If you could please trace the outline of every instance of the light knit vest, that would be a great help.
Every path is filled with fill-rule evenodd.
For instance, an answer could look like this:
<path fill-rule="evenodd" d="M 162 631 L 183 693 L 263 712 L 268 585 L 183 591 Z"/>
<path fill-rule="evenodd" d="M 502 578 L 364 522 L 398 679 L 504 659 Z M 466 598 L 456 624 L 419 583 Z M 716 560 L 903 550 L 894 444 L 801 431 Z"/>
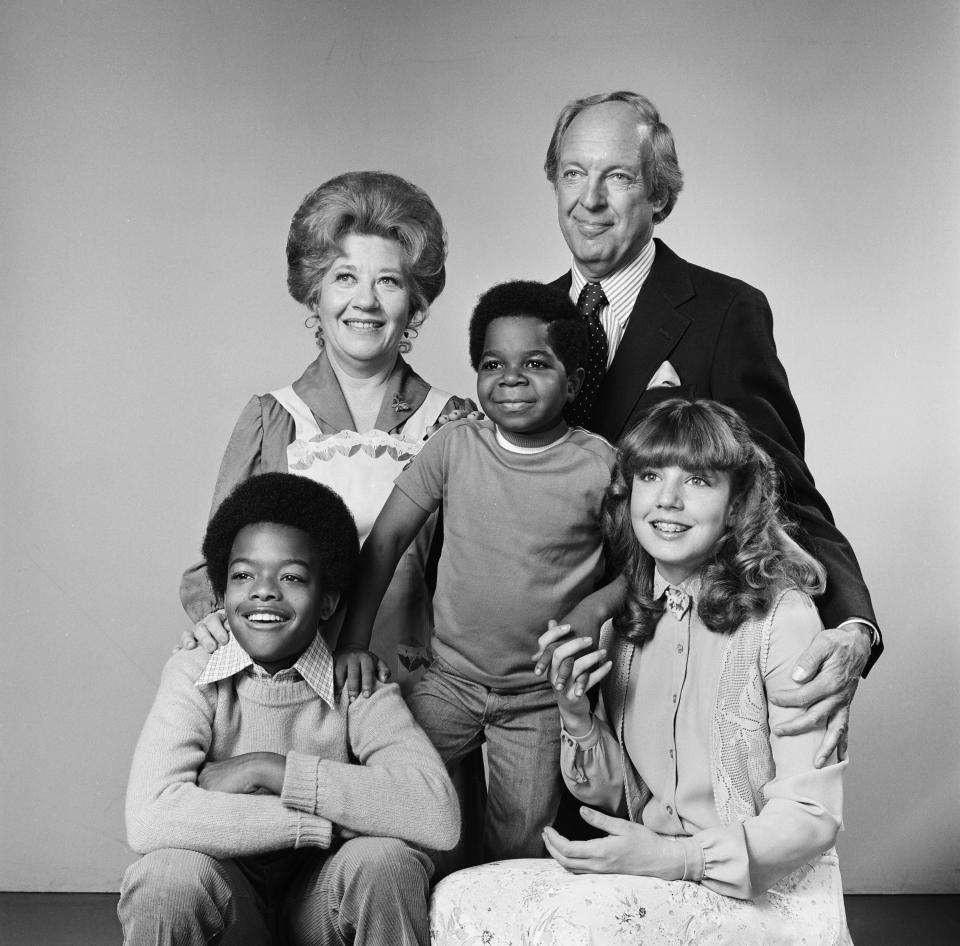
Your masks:
<path fill-rule="evenodd" d="M 724 651 L 710 738 L 710 755 L 715 806 L 723 826 L 741 822 L 757 814 L 764 804 L 763 787 L 775 776 L 763 679 L 767 660 L 771 627 L 780 602 L 790 588 L 778 594 L 768 612 L 759 619 L 748 619 L 730 634 Z M 600 646 L 612 651 L 613 670 L 603 685 L 603 698 L 611 727 L 618 737 L 624 782 L 624 795 L 630 821 L 637 822 L 651 794 L 631 762 L 624 746 L 624 704 L 633 661 L 637 652 L 636 646 L 620 637 L 607 625 Z"/>

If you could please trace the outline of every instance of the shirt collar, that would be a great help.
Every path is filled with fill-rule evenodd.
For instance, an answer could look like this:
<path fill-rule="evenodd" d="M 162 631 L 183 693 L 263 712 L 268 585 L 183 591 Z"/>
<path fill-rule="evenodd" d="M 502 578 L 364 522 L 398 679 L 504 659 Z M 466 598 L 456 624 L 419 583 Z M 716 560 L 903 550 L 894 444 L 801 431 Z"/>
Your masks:
<path fill-rule="evenodd" d="M 502 433 L 499 427 L 494 425 L 496 440 L 501 447 L 509 452 L 520 454 L 534 454 L 541 453 L 564 442 L 571 436 L 572 431 L 569 427 L 565 432 L 546 443 L 535 443 L 536 438 L 531 438 L 530 446 L 520 446 L 509 441 Z"/>
<path fill-rule="evenodd" d="M 292 667 L 274 674 L 270 679 L 279 680 L 291 679 L 293 670 L 331 707 L 335 707 L 334 690 L 333 660 L 326 645 L 318 633 L 307 649 L 303 652 Z M 195 682 L 198 687 L 225 680 L 252 667 L 257 676 L 265 673 L 242 648 L 232 635 L 229 641 L 212 654 L 204 670 Z"/>
<path fill-rule="evenodd" d="M 350 412 L 335 373 L 325 352 L 321 351 L 317 358 L 307 368 L 302 375 L 293 385 L 294 390 L 318 419 L 332 431 L 351 430 L 355 427 Z M 376 424 L 377 429 L 390 433 L 399 427 L 420 407 L 430 390 L 430 386 L 398 354 L 396 363 L 388 381 L 385 395 Z"/>
<path fill-rule="evenodd" d="M 652 237 L 637 256 L 629 263 L 600 280 L 600 285 L 607 299 L 611 313 L 616 320 L 622 324 L 626 323 L 632 311 L 639 293 L 652 267 L 655 255 L 655 244 Z M 574 261 L 571 270 L 572 277 L 571 298 L 578 298 L 581 290 L 590 280 L 582 274 Z"/>
<path fill-rule="evenodd" d="M 653 599 L 657 600 L 664 595 L 668 587 L 674 587 L 678 588 L 690 596 L 692 603 L 696 602 L 702 586 L 702 573 L 698 571 L 678 584 L 672 584 L 662 577 L 655 567 L 653 579 Z"/>

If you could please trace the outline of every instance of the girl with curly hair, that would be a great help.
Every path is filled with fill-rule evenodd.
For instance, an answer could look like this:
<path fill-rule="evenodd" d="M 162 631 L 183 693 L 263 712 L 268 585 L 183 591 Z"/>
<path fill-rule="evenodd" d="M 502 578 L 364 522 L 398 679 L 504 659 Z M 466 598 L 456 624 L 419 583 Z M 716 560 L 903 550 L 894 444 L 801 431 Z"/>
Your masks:
<path fill-rule="evenodd" d="M 483 921 L 484 890 L 495 879 L 495 934 L 569 943 L 641 941 L 647 944 L 701 942 L 714 944 L 849 943 L 834 842 L 842 824 L 842 773 L 847 763 L 832 757 L 822 769 L 813 764 L 824 728 L 789 737 L 779 731 L 796 711 L 775 706 L 767 695 L 791 687 L 795 661 L 822 627 L 811 597 L 824 591 L 824 570 L 790 535 L 780 510 L 777 470 L 736 412 L 714 401 L 673 399 L 659 405 L 619 444 L 619 460 L 605 500 L 604 527 L 611 564 L 625 579 L 624 609 L 603 630 L 598 648 L 590 638 L 563 639 L 564 628 L 554 627 L 540 638 L 541 652 L 561 639 L 549 663 L 561 714 L 561 768 L 566 785 L 583 805 L 579 814 L 600 836 L 576 842 L 547 827 L 543 836 L 552 860 L 490 865 L 450 878 L 435 893 L 433 927 L 442 931 L 453 914 L 460 925 Z M 594 710 L 587 694 L 600 684 L 602 698 Z M 569 680 L 562 682 L 560 666 L 573 659 Z"/>

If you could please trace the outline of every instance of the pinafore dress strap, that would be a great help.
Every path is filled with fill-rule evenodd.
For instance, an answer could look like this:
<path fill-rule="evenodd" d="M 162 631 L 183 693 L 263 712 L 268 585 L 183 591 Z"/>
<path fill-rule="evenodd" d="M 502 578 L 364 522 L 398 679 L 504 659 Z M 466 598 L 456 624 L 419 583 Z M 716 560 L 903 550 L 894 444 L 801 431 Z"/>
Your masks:
<path fill-rule="evenodd" d="M 445 406 L 452 396 L 446 392 L 437 388 L 431 387 L 420 407 L 408 418 L 403 428 L 403 434 L 407 439 L 420 440 L 426 436 L 426 431 L 429 426 L 434 424 Z"/>
<path fill-rule="evenodd" d="M 292 386 L 288 386 L 270 393 L 285 410 L 293 417 L 295 424 L 295 439 L 299 441 L 308 441 L 320 435 L 320 430 L 312 412 L 303 400 L 297 395 Z"/>

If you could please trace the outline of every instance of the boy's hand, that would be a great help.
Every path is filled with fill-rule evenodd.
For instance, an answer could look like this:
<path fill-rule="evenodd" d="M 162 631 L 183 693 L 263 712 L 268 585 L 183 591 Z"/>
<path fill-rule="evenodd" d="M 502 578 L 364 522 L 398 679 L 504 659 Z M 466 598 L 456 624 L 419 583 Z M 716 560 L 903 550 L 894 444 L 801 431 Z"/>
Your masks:
<path fill-rule="evenodd" d="M 535 661 L 534 674 L 541 675 L 551 668 L 553 653 L 560 642 L 571 637 L 572 631 L 570 624 L 566 623 L 559 623 L 552 619 L 548 621 L 548 630 L 538 638 L 538 649 L 530 658 Z"/>
<path fill-rule="evenodd" d="M 359 646 L 349 645 L 344 647 L 338 647 L 334 654 L 334 676 L 335 688 L 339 693 L 346 683 L 349 698 L 352 703 L 362 691 L 363 697 L 369 697 L 376 681 L 386 683 L 390 679 L 391 671 L 384 661 L 375 654 Z"/>
<path fill-rule="evenodd" d="M 269 752 L 250 752 L 216 762 L 207 763 L 201 770 L 198 777 L 199 787 L 205 790 L 237 794 L 267 794 L 280 795 L 282 791 L 286 762 L 285 756 Z"/>
<path fill-rule="evenodd" d="M 332 827 L 333 840 L 340 842 L 344 842 L 361 836 L 358 832 L 344 827 L 335 823 Z"/>
<path fill-rule="evenodd" d="M 181 634 L 179 648 L 189 650 L 199 646 L 211 654 L 229 641 L 229 629 L 225 621 L 225 611 L 221 609 L 210 613 L 193 627 L 186 630 Z"/>
<path fill-rule="evenodd" d="M 426 433 L 428 438 L 448 422 L 462 419 L 482 420 L 485 415 L 480 411 L 475 403 L 469 398 L 464 399 L 456 398 L 459 403 L 459 408 L 442 413 L 437 419 L 436 423 L 427 427 Z"/>
<path fill-rule="evenodd" d="M 605 649 L 596 649 L 593 639 L 589 637 L 578 637 L 558 645 L 553 652 L 550 670 L 550 680 L 556 692 L 558 706 L 566 727 L 571 733 L 584 734 L 590 727 L 590 706 L 586 695 L 588 691 L 606 677 L 612 666 L 612 661 L 608 660 Z M 561 684 L 559 675 L 564 664 L 569 666 L 568 676 Z"/>
<path fill-rule="evenodd" d="M 540 676 L 553 665 L 553 653 L 560 642 L 571 637 L 590 637 L 594 643 L 598 642 L 602 622 L 588 609 L 577 606 L 559 623 L 553 620 L 548 621 L 548 631 L 538 639 L 539 650 L 531 657 L 536 661 L 534 673 Z M 573 661 L 572 657 L 556 668 L 555 689 L 562 690 L 569 677 Z"/>

